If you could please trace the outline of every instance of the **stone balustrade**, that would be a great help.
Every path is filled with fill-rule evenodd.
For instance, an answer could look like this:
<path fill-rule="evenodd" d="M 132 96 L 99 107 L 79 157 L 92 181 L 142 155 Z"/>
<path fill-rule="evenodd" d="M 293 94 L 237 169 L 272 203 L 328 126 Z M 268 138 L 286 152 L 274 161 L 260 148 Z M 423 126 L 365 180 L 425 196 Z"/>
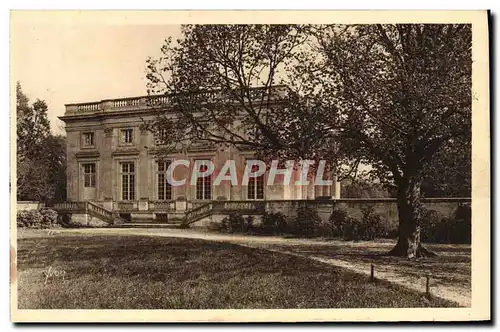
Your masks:
<path fill-rule="evenodd" d="M 158 95 L 154 96 L 146 96 L 126 98 L 110 99 L 93 102 L 66 104 L 66 115 L 75 115 L 105 112 L 111 112 L 125 110 L 139 110 L 157 107 L 168 107 L 173 104 L 174 96 L 164 95 Z M 196 99 L 205 100 L 210 103 L 219 100 L 227 100 L 229 95 L 220 91 L 208 91 L 196 94 Z M 250 98 L 244 97 L 245 100 L 250 99 L 257 101 L 261 101 L 266 95 L 267 88 L 252 88 L 249 92 Z M 278 96 L 283 96 L 286 92 L 286 86 L 275 86 L 271 88 L 270 100 Z"/>

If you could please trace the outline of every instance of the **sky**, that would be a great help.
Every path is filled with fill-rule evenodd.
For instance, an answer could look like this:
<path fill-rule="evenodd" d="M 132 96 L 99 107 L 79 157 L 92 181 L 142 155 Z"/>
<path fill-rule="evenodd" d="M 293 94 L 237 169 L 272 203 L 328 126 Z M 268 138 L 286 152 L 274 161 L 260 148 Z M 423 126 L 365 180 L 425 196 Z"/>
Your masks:
<path fill-rule="evenodd" d="M 145 72 L 146 60 L 149 56 L 158 57 L 165 38 L 170 36 L 177 38 L 180 34 L 180 25 L 115 25 L 75 24 L 53 25 L 44 23 L 40 25 L 30 25 L 26 24 L 15 27 L 12 32 L 11 45 L 12 80 L 21 82 L 23 91 L 33 103 L 37 99 L 45 100 L 48 105 L 51 128 L 54 133 L 64 133 L 63 124 L 57 117 L 63 115 L 65 111 L 64 104 L 143 95 L 147 94 Z"/>

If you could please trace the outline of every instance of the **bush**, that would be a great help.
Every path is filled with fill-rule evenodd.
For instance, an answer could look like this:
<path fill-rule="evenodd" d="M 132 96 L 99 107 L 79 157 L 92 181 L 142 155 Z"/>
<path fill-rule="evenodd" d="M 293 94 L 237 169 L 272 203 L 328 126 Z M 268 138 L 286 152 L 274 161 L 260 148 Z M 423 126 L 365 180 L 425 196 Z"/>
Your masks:
<path fill-rule="evenodd" d="M 186 223 L 182 222 L 179 226 L 180 229 L 187 229 L 191 228 L 191 225 L 188 223 Z"/>
<path fill-rule="evenodd" d="M 288 232 L 286 217 L 283 213 L 279 212 L 274 213 L 272 212 L 265 212 L 262 218 L 262 223 L 258 230 L 260 234 L 268 235 L 281 234 Z"/>
<path fill-rule="evenodd" d="M 365 240 L 372 240 L 376 238 L 382 238 L 387 237 L 390 231 L 387 223 L 383 223 L 380 215 L 376 213 L 372 205 L 368 205 L 362 208 L 362 217 L 360 225 L 359 233 L 360 239 Z"/>
<path fill-rule="evenodd" d="M 217 230 L 223 232 L 228 232 L 229 230 L 229 218 L 227 217 L 224 217 L 221 221 L 220 226 L 221 227 Z M 215 227 L 214 230 L 216 230 Z"/>
<path fill-rule="evenodd" d="M 342 205 L 335 205 L 331 215 L 329 219 L 329 224 L 330 228 L 329 232 L 332 236 L 339 237 L 343 237 L 344 228 L 347 223 L 348 219 L 348 214 L 346 208 Z"/>
<path fill-rule="evenodd" d="M 251 232 L 254 227 L 254 216 L 249 216 L 245 219 L 240 213 L 230 213 L 229 216 L 222 219 L 219 229 L 212 227 L 213 231 L 214 230 L 231 233 L 244 233 Z"/>
<path fill-rule="evenodd" d="M 295 219 L 294 230 L 293 228 L 293 233 L 297 235 L 301 235 L 310 236 L 316 234 L 318 229 L 322 222 L 322 221 L 316 209 L 308 206 L 302 206 L 297 209 L 297 215 Z"/>
<path fill-rule="evenodd" d="M 388 221 L 383 221 L 380 215 L 375 212 L 373 206 L 369 205 L 362 208 L 362 218 L 360 219 L 349 217 L 345 208 L 341 206 L 335 208 L 330 217 L 330 222 L 332 235 L 347 240 L 372 240 L 376 238 L 383 238 L 391 236 L 395 233 L 394 227 Z"/>
<path fill-rule="evenodd" d="M 453 217 L 454 223 L 453 227 L 454 231 L 451 238 L 452 243 L 471 244 L 471 206 L 459 205 L 455 211 Z"/>
<path fill-rule="evenodd" d="M 435 210 L 430 210 L 423 208 L 421 222 L 420 226 L 421 228 L 421 242 L 431 242 L 438 243 L 443 241 L 447 236 L 447 222 L 442 214 Z"/>
<path fill-rule="evenodd" d="M 49 228 L 59 227 L 58 220 L 58 216 L 57 212 L 52 209 L 48 208 L 43 208 L 39 210 L 21 211 L 17 213 L 17 227 L 36 228 L 38 229 Z"/>
<path fill-rule="evenodd" d="M 242 232 L 244 228 L 245 221 L 242 215 L 238 213 L 232 213 L 229 215 L 228 230 L 231 233 L 239 232 Z"/>
<path fill-rule="evenodd" d="M 34 228 L 34 225 L 40 224 L 41 222 L 41 216 L 38 211 L 21 211 L 17 212 L 17 226 L 20 227 Z"/>
<path fill-rule="evenodd" d="M 224 221 L 221 221 L 221 223 L 217 222 L 209 222 L 207 229 L 210 231 L 216 232 L 220 232 L 224 230 L 222 222 Z"/>
<path fill-rule="evenodd" d="M 46 207 L 42 208 L 39 211 L 42 216 L 42 224 L 49 225 L 57 224 L 58 214 L 56 211 L 50 208 L 44 208 Z"/>
<path fill-rule="evenodd" d="M 244 219 L 243 228 L 243 232 L 245 233 L 252 232 L 254 229 L 254 222 L 255 218 L 251 215 Z"/>
<path fill-rule="evenodd" d="M 362 228 L 361 223 L 362 223 L 359 219 L 351 217 L 347 217 L 345 221 L 345 223 L 342 228 L 341 238 L 344 240 L 348 241 L 352 241 L 352 240 L 356 241 L 361 239 L 360 233 Z"/>
<path fill-rule="evenodd" d="M 437 211 L 424 209 L 421 224 L 421 238 L 423 242 L 440 243 L 471 244 L 471 211 L 470 206 L 461 206 L 463 205 L 457 207 L 453 215 L 449 217 L 445 217 Z"/>

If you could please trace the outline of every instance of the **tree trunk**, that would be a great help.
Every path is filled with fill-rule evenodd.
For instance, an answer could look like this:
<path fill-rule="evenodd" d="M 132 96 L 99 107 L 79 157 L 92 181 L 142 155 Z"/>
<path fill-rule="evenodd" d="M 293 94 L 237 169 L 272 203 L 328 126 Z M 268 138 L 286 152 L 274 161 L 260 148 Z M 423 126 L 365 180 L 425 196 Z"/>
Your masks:
<path fill-rule="evenodd" d="M 398 241 L 394 248 L 387 255 L 404 257 L 411 259 L 422 257 L 435 256 L 436 254 L 426 249 L 421 245 L 420 228 L 422 213 L 421 193 L 420 192 L 421 180 L 415 179 L 408 179 L 408 180 L 398 184 L 398 192 L 397 203 L 399 219 Z"/>

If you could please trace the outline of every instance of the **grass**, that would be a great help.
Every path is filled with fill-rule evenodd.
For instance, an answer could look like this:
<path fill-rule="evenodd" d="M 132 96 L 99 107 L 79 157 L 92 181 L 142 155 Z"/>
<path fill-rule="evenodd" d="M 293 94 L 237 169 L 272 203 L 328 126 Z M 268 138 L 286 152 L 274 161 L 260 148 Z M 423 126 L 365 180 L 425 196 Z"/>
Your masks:
<path fill-rule="evenodd" d="M 436 244 L 425 244 L 425 246 L 438 254 L 437 257 L 422 258 L 415 260 L 410 260 L 400 257 L 394 257 L 385 255 L 395 244 L 388 241 L 382 241 L 378 242 L 374 241 L 359 243 L 347 241 L 340 245 L 333 244 L 328 246 L 314 245 L 302 245 L 298 246 L 288 245 L 277 245 L 273 247 L 283 250 L 318 257 L 339 259 L 355 263 L 372 263 L 376 266 L 377 270 L 388 271 L 395 271 L 404 275 L 415 277 L 423 277 L 427 275 L 431 275 L 433 282 L 437 285 L 447 285 L 470 289 L 471 287 L 471 252 L 470 245 Z"/>
<path fill-rule="evenodd" d="M 191 239 L 158 237 L 68 234 L 40 232 L 25 232 L 18 241 L 18 307 L 22 309 L 200 309 L 315 308 L 396 307 L 454 307 L 455 303 L 438 299 L 427 300 L 420 294 L 395 285 L 380 281 L 373 283 L 368 282 L 366 277 L 308 259 L 230 244 Z"/>

